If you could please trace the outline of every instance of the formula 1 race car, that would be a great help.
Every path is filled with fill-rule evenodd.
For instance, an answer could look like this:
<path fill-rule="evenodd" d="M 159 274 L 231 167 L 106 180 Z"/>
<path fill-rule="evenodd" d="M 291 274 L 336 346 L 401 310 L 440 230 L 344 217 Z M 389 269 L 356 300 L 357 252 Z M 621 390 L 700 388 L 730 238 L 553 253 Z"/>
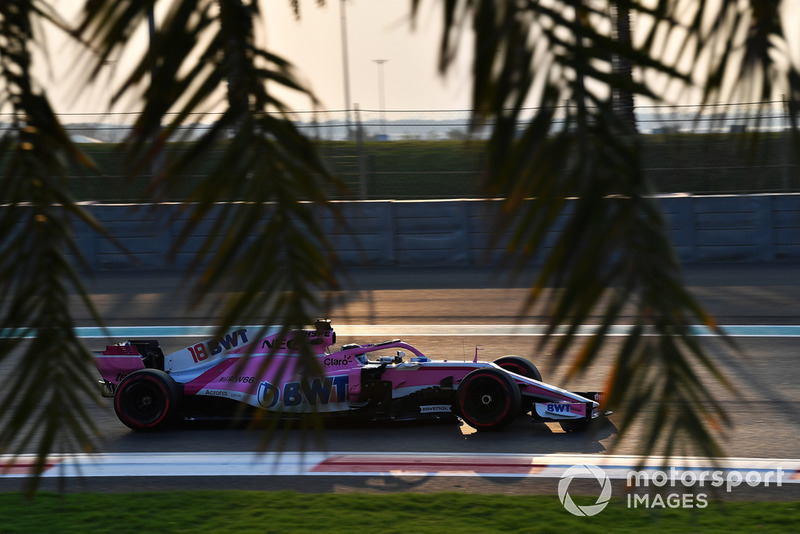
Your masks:
<path fill-rule="evenodd" d="M 340 417 L 353 417 L 365 420 L 409 420 L 457 416 L 477 430 L 497 430 L 507 427 L 519 415 L 529 413 L 535 422 L 559 421 L 566 430 L 575 430 L 606 414 L 600 407 L 600 392 L 572 392 L 544 383 L 536 366 L 522 357 L 508 356 L 490 362 L 453 362 L 430 359 L 411 345 L 398 340 L 363 345 L 349 344 L 331 352 L 337 338 L 329 320 L 318 320 L 313 329 L 294 330 L 285 335 L 275 334 L 253 340 L 248 329 L 236 329 L 219 338 L 212 338 L 165 356 L 156 340 L 133 340 L 108 347 L 95 358 L 105 396 L 113 397 L 114 410 L 121 421 L 130 428 L 141 431 L 160 429 L 179 417 L 191 419 L 234 415 L 243 404 L 284 417 L 313 412 Z M 312 377 L 299 364 L 302 346 L 313 351 L 323 371 Z M 388 357 L 377 354 L 382 351 L 397 351 Z M 404 350 L 412 355 L 406 362 Z"/>

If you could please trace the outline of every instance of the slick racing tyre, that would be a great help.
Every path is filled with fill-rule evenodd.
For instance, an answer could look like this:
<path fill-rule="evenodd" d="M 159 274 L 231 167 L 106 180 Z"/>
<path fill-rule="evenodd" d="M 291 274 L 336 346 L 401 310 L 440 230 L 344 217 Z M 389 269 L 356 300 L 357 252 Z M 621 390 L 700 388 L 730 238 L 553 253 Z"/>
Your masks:
<path fill-rule="evenodd" d="M 520 412 L 521 398 L 520 390 L 511 376 L 501 370 L 487 368 L 473 370 L 462 380 L 458 388 L 456 398 L 456 406 L 458 413 L 467 424 L 480 431 L 491 431 L 503 429 L 513 422 L 516 417 Z"/>
<path fill-rule="evenodd" d="M 524 358 L 517 356 L 504 356 L 492 362 L 501 368 L 525 377 L 534 379 L 538 381 L 542 381 L 542 375 L 536 366 L 531 362 Z"/>
<path fill-rule="evenodd" d="M 164 428 L 171 420 L 176 413 L 180 398 L 180 392 L 177 383 L 166 372 L 155 369 L 143 369 L 130 374 L 118 385 L 114 398 L 114 409 L 121 422 L 133 430 L 142 431 L 149 431 Z"/>
<path fill-rule="evenodd" d="M 542 376 L 539 370 L 533 363 L 522 357 L 512 355 L 502 357 L 492 362 L 503 369 L 525 377 L 534 379 L 538 381 L 542 381 Z M 531 412 L 532 408 L 532 401 L 529 397 L 523 399 L 521 403 L 520 413 L 525 414 Z"/>

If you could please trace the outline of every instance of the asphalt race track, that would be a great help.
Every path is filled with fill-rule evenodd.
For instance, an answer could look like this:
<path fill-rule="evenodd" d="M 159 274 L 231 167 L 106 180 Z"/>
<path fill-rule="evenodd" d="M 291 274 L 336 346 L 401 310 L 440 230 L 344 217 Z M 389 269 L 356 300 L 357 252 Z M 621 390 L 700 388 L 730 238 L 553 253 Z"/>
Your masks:
<path fill-rule="evenodd" d="M 401 337 L 432 357 L 454 360 L 473 359 L 477 347 L 480 360 L 492 360 L 507 354 L 527 356 L 539 366 L 545 381 L 569 389 L 601 389 L 616 346 L 625 338 L 612 338 L 601 361 L 582 377 L 565 381 L 565 366 L 551 359 L 547 347 L 539 348 L 537 336 L 527 335 L 520 325 L 544 324 L 540 309 L 520 318 L 528 280 L 509 281 L 506 276 L 487 270 L 403 269 L 354 270 L 346 286 L 319 315 L 331 318 L 340 335 L 336 345 L 354 342 L 366 343 Z M 769 329 L 774 326 L 800 327 L 800 265 L 733 265 L 692 266 L 686 271 L 689 287 L 721 325 L 745 326 L 734 335 L 739 354 L 713 338 L 702 339 L 733 382 L 734 392 L 713 384 L 715 396 L 724 402 L 734 424 L 725 434 L 726 454 L 733 458 L 800 459 L 800 367 L 797 360 L 800 328 Z M 586 454 L 637 455 L 639 427 L 622 441 L 618 441 L 614 415 L 608 423 L 587 434 L 564 434 L 557 425 L 535 425 L 521 417 L 507 432 L 479 433 L 458 424 L 412 424 L 404 423 L 327 427 L 321 435 L 292 429 L 278 434 L 269 447 L 290 451 L 396 453 L 507 454 L 511 455 Z M 63 481 L 69 490 L 122 491 L 207 488 L 290 489 L 305 491 L 368 491 L 373 492 L 450 490 L 507 493 L 554 493 L 557 479 L 502 477 L 445 477 L 412 475 L 408 476 L 304 477 L 287 476 L 135 477 L 76 478 Z M 193 311 L 187 308 L 190 297 L 179 275 L 105 273 L 88 283 L 95 302 L 110 327 L 155 326 L 197 326 L 213 324 L 216 299 Z M 111 454 L 142 453 L 242 453 L 257 450 L 264 432 L 190 423 L 160 433 L 138 434 L 118 422 L 108 399 L 105 404 L 88 408 L 103 433 L 100 451 Z M 739 494 L 757 498 L 798 498 L 798 483 L 789 488 Z M 186 346 L 196 338 L 168 337 L 160 340 L 165 353 Z M 18 488 L 22 479 L 0 477 L 0 491 Z M 13 361 L 0 366 L 0 379 L 5 383 L 13 370 Z M 94 326 L 75 301 L 80 326 Z M 87 339 L 89 347 L 101 351 L 106 341 L 102 339 Z"/>

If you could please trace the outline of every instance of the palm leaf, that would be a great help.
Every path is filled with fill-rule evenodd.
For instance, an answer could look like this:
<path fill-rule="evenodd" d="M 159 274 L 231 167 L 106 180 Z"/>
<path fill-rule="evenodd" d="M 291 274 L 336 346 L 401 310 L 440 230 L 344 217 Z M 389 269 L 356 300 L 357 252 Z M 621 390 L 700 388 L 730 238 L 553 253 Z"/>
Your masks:
<path fill-rule="evenodd" d="M 86 404 L 97 401 L 99 395 L 92 386 L 92 356 L 76 336 L 69 306 L 69 295 L 75 292 L 99 324 L 100 320 L 80 280 L 75 265 L 87 268 L 71 231 L 72 224 L 79 221 L 102 233 L 101 227 L 69 196 L 64 179 L 69 165 L 91 166 L 91 161 L 72 144 L 33 75 L 31 47 L 34 41 L 35 28 L 44 23 L 65 27 L 45 2 L 9 0 L 0 7 L 0 109 L 9 110 L 11 125 L 0 140 L 0 159 L 3 175 L 0 185 L 0 236 L 0 293 L 5 297 L 0 313 L 0 330 L 19 333 L 19 337 L 4 340 L 0 349 L 0 361 L 16 366 L 0 402 L 0 450 L 20 454 L 30 446 L 37 451 L 35 474 L 42 472 L 48 454 L 56 444 L 63 450 L 87 450 L 95 444 L 96 430 L 86 411 Z M 38 481 L 30 478 L 29 489 L 34 490 Z M 20 338 L 25 335 L 33 336 L 29 342 Z"/>
<path fill-rule="evenodd" d="M 624 7 L 641 20 L 635 42 L 616 41 L 609 35 L 613 24 L 608 6 L 576 0 L 549 2 L 507 2 L 491 0 L 455 0 L 441 4 L 445 28 L 440 47 L 440 63 L 445 71 L 455 55 L 457 36 L 469 23 L 475 34 L 473 105 L 475 124 L 492 123 L 486 193 L 503 197 L 498 213 L 494 239 L 509 243 L 509 258 L 521 277 L 533 260 L 539 262 L 523 315 L 548 294 L 549 330 L 541 345 L 553 341 L 558 359 L 575 354 L 569 370 L 578 375 L 610 350 L 606 344 L 611 327 L 623 320 L 633 324 L 630 334 L 616 353 L 608 381 L 607 406 L 622 411 L 620 438 L 641 418 L 649 421 L 642 439 L 644 453 L 672 454 L 685 437 L 701 453 L 720 454 L 719 431 L 728 421 L 723 408 L 710 392 L 708 379 L 730 386 L 721 370 L 688 328 L 697 322 L 715 329 L 729 347 L 733 347 L 686 288 L 665 221 L 653 196 L 654 189 L 643 173 L 640 143 L 635 131 L 614 108 L 611 96 L 615 89 L 655 100 L 665 97 L 664 87 L 688 88 L 693 81 L 684 65 L 707 64 L 710 76 L 703 82 L 705 102 L 747 93 L 756 99 L 769 96 L 780 74 L 776 59 L 784 42 L 777 3 L 697 2 L 687 11 L 684 2 L 663 0 L 655 4 L 626 0 Z M 614 56 L 623 57 L 648 77 L 631 78 L 611 68 Z M 596 333 L 588 339 L 577 337 L 578 329 L 594 317 L 601 317 Z M 533 112 L 525 107 L 533 98 L 538 104 Z M 419 8 L 420 1 L 412 1 L 412 13 Z M 783 75 L 791 84 L 794 74 Z M 672 41 L 685 44 L 667 48 Z"/>

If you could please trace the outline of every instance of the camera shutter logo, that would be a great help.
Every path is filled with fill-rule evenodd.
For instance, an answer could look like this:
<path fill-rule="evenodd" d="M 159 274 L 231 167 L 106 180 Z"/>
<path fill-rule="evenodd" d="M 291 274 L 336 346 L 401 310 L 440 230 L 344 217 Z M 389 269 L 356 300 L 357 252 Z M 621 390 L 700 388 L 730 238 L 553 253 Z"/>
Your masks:
<path fill-rule="evenodd" d="M 577 516 L 593 516 L 601 512 L 607 505 L 610 500 L 612 490 L 610 480 L 603 470 L 596 466 L 595 465 L 576 465 L 567 469 L 561 477 L 558 488 L 558 493 L 560 501 L 567 511 Z M 595 504 L 580 506 L 574 503 L 567 490 L 572 480 L 576 476 L 580 478 L 588 478 L 595 477 L 601 486 L 601 492 Z"/>

